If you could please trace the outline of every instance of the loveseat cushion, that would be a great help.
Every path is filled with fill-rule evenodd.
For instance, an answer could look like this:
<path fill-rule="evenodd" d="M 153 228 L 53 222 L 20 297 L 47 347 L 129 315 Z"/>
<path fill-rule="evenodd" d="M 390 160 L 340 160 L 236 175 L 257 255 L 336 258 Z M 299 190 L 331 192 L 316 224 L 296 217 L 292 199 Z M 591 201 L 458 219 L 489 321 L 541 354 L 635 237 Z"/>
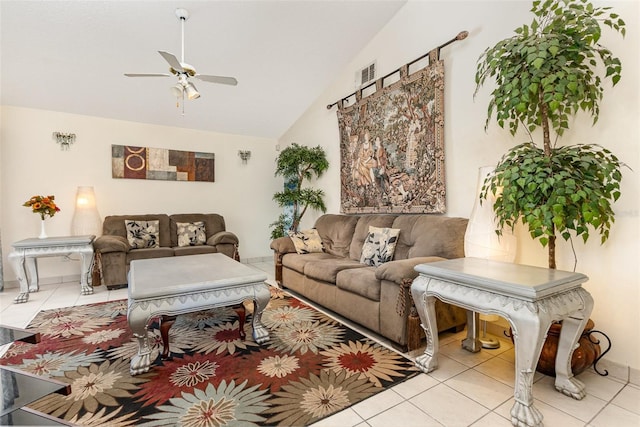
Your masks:
<path fill-rule="evenodd" d="M 354 260 L 359 260 L 361 259 L 363 244 L 369 233 L 369 227 L 372 226 L 382 228 L 390 228 L 397 215 L 386 214 L 382 215 L 369 214 L 360 216 L 356 226 L 349 250 L 349 257 Z"/>
<path fill-rule="evenodd" d="M 322 240 L 326 253 L 341 257 L 348 257 L 350 248 L 356 225 L 358 221 L 359 217 L 355 216 L 331 214 L 324 214 L 316 221 L 315 226 Z"/>
<path fill-rule="evenodd" d="M 125 220 L 144 221 L 150 221 L 159 220 L 159 245 L 162 247 L 171 247 L 170 224 L 169 216 L 165 214 L 146 214 L 144 215 L 116 215 L 106 216 L 103 222 L 103 236 L 112 235 L 127 239 L 127 233 L 125 225 Z"/>
<path fill-rule="evenodd" d="M 351 269 L 340 271 L 337 275 L 336 282 L 336 286 L 340 289 L 350 292 L 374 301 L 380 301 L 381 287 L 380 280 L 376 278 L 375 267 L 362 267 L 364 268 Z"/>
<path fill-rule="evenodd" d="M 206 242 L 205 226 L 203 221 L 198 221 L 194 222 L 176 222 L 177 232 L 177 241 L 179 247 L 196 246 L 204 245 Z"/>
<path fill-rule="evenodd" d="M 171 248 L 164 248 L 161 247 L 157 248 L 151 248 L 139 249 L 133 250 L 127 253 L 126 260 L 127 265 L 133 260 L 144 259 L 148 259 L 164 257 L 170 257 L 174 256 L 174 250 Z"/>
<path fill-rule="evenodd" d="M 205 245 L 200 245 L 196 246 L 192 246 L 178 247 L 174 248 L 174 256 L 195 255 L 200 254 L 215 253 L 217 252 L 217 248 L 213 246 Z"/>
<path fill-rule="evenodd" d="M 205 228 L 206 239 L 210 238 L 217 233 L 222 231 L 226 231 L 225 220 L 220 214 L 212 214 L 190 213 L 188 214 L 174 214 L 169 216 L 170 222 L 170 236 L 171 238 L 170 245 L 174 247 L 178 246 L 177 235 L 177 223 L 192 223 L 201 221 L 204 222 Z"/>
<path fill-rule="evenodd" d="M 127 239 L 129 244 L 132 249 L 155 248 L 159 247 L 159 220 L 145 221 L 125 220 L 125 226 L 127 233 Z"/>
<path fill-rule="evenodd" d="M 366 267 L 357 261 L 354 261 L 348 258 L 334 258 L 332 259 L 325 259 L 307 262 L 304 267 L 304 275 L 308 278 L 329 283 L 335 284 L 338 273 L 347 269 L 360 269 Z"/>

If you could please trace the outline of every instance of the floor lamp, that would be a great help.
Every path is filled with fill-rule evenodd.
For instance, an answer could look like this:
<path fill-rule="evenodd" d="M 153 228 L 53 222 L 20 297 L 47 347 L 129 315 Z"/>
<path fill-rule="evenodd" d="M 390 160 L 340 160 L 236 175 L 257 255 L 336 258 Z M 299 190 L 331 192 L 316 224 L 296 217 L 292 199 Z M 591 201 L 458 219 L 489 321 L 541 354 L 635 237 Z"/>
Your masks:
<path fill-rule="evenodd" d="M 480 194 L 485 179 L 493 170 L 494 166 L 484 166 L 479 169 L 475 203 L 469 220 L 464 239 L 465 256 L 509 262 L 513 262 L 516 254 L 517 242 L 515 237 L 510 229 L 503 229 L 500 237 L 495 232 L 498 227 L 493 209 L 495 197 L 492 193 L 481 203 Z M 486 323 L 498 320 L 499 316 L 495 314 L 480 314 L 480 320 L 482 324 L 482 333 L 480 339 L 483 348 L 497 348 L 501 345 L 496 338 L 490 337 L 486 334 Z"/>
<path fill-rule="evenodd" d="M 97 209 L 95 195 L 93 187 L 87 186 L 81 186 L 77 188 L 76 200 L 76 204 L 72 222 L 72 235 L 91 235 L 100 236 L 102 225 L 99 213 Z"/>

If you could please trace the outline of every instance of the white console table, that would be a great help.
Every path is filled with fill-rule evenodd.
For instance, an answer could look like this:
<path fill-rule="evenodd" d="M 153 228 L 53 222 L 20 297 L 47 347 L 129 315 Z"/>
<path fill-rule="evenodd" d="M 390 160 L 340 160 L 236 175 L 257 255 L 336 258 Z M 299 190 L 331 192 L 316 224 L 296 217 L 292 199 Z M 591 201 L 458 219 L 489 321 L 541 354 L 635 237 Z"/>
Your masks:
<path fill-rule="evenodd" d="M 39 284 L 37 258 L 41 257 L 62 256 L 77 253 L 81 258 L 81 295 L 93 294 L 93 289 L 90 283 L 90 273 L 93 260 L 93 245 L 94 235 L 85 235 L 83 236 L 71 236 L 25 239 L 12 244 L 13 249 L 8 258 L 17 276 L 20 287 L 20 294 L 14 299 L 14 303 L 24 303 L 28 301 L 30 292 L 38 292 Z"/>
<path fill-rule="evenodd" d="M 435 312 L 435 299 L 463 307 L 468 310 L 485 314 L 497 314 L 507 319 L 512 327 L 516 356 L 514 393 L 515 403 L 511 410 L 512 424 L 518 426 L 541 426 L 543 417 L 539 410 L 533 406 L 532 384 L 536 366 L 549 328 L 554 321 L 563 320 L 555 365 L 556 372 L 555 389 L 580 401 L 586 394 L 584 384 L 573 377 L 571 369 L 571 356 L 593 309 L 593 298 L 580 285 L 589 279 L 584 274 L 473 258 L 456 259 L 418 265 L 415 269 L 421 274 L 412 283 L 411 290 L 427 339 L 427 346 L 424 354 L 416 358 L 416 366 L 426 373 L 438 368 L 438 339 Z M 468 315 L 467 339 L 463 341 L 463 347 L 471 352 L 479 350 L 477 321 L 473 321 L 474 315 Z"/>

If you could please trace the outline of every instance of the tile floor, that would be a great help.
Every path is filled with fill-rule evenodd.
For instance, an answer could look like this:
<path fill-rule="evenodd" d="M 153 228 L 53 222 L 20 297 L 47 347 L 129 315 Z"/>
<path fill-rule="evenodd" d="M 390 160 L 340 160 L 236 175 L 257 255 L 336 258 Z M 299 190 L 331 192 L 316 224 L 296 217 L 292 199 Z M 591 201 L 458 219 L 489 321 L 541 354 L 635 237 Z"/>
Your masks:
<path fill-rule="evenodd" d="M 439 368 L 429 374 L 421 374 L 315 424 L 315 427 L 334 426 L 338 427 L 435 426 L 464 426 L 491 427 L 510 426 L 510 409 L 513 404 L 514 350 L 509 340 L 501 340 L 501 348 L 494 350 L 483 350 L 474 354 L 461 350 L 460 343 L 464 333 L 442 334 L 440 340 Z M 587 396 L 581 401 L 574 400 L 555 391 L 551 377 L 536 373 L 533 391 L 537 408 L 543 413 L 545 426 L 640 427 L 640 386 L 612 378 L 600 376 L 588 369 L 577 377 L 587 385 Z M 13 304 L 12 300 L 18 293 L 18 288 L 8 288 L 0 293 L 0 323 L 24 328 L 40 310 L 127 298 L 127 289 L 109 291 L 104 287 L 96 287 L 93 295 L 80 296 L 78 283 L 43 284 L 39 292 L 30 295 L 30 301 L 24 304 Z M 269 261 L 250 264 L 264 271 L 273 279 L 273 266 Z M 422 353 L 416 351 L 406 356 L 412 358 Z"/>

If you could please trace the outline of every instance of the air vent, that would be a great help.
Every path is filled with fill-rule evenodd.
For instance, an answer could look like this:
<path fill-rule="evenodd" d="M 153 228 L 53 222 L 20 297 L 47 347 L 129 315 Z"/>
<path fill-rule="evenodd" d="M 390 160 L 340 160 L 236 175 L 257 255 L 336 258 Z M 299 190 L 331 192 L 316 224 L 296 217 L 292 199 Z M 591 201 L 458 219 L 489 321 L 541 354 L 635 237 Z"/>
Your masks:
<path fill-rule="evenodd" d="M 356 73 L 356 88 L 359 88 L 375 80 L 376 68 L 376 64 L 377 63 L 373 62 Z"/>

